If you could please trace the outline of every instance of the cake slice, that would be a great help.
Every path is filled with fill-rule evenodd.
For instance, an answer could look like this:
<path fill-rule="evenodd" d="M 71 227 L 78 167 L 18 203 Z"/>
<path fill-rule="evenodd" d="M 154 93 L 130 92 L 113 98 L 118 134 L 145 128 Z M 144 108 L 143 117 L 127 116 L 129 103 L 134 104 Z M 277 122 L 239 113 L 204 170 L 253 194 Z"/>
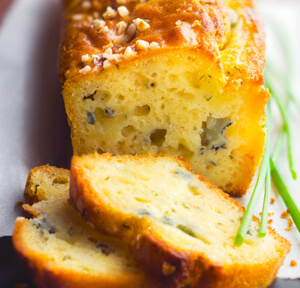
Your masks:
<path fill-rule="evenodd" d="M 113 154 L 168 154 L 183 157 L 187 162 L 192 163 L 194 171 L 199 172 L 217 186 L 233 195 L 241 196 L 245 194 L 261 160 L 265 141 L 265 105 L 270 95 L 263 87 L 263 73 L 265 58 L 265 37 L 263 27 L 252 0 L 225 0 L 203 1 L 162 0 L 153 1 L 121 0 L 94 1 L 84 0 L 65 0 L 63 36 L 60 49 L 59 66 L 60 78 L 63 84 L 63 95 L 70 128 L 74 154 L 79 155 L 94 152 L 109 152 Z"/>
<path fill-rule="evenodd" d="M 73 158 L 71 167 L 70 198 L 73 204 L 87 220 L 92 222 L 97 229 L 110 235 L 122 239 L 128 243 L 134 258 L 144 270 L 149 272 L 163 283 L 163 287 L 240 287 L 267 287 L 274 279 L 290 248 L 290 243 L 270 229 L 265 238 L 258 238 L 259 220 L 254 217 L 242 247 L 235 246 L 234 241 L 245 209 L 201 176 L 191 172 L 191 166 L 180 159 L 168 156 L 112 156 L 108 154 L 93 154 Z"/>
<path fill-rule="evenodd" d="M 24 209 L 33 215 L 33 219 L 18 218 L 16 222 L 13 237 L 13 243 L 16 250 L 32 274 L 37 287 L 62 288 L 69 287 L 80 288 L 103 287 L 107 288 L 124 287 L 146 287 L 144 274 L 130 256 L 127 246 L 118 240 L 99 233 L 86 224 L 77 212 L 68 202 L 68 194 L 70 171 L 49 166 L 41 166 L 30 171 L 25 190 L 25 194 L 31 203 L 36 203 L 31 206 L 24 204 Z"/>

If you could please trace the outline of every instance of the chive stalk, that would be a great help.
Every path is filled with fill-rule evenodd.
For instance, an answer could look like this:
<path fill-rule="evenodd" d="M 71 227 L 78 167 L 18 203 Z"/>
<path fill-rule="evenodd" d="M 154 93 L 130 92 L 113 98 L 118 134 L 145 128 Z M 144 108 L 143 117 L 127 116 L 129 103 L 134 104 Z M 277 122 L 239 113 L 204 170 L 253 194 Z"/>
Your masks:
<path fill-rule="evenodd" d="M 265 75 L 272 75 L 275 79 L 276 77 L 276 81 L 280 83 L 280 85 L 284 86 L 286 90 L 289 101 L 290 100 L 294 103 L 298 110 L 300 110 L 300 105 L 299 101 L 295 98 L 294 94 L 292 91 L 291 82 L 289 77 L 282 77 L 282 74 L 277 72 L 279 70 L 273 65 L 272 65 L 268 62 L 267 61 L 265 68 Z"/>
<path fill-rule="evenodd" d="M 290 170 L 293 178 L 295 180 L 297 179 L 297 175 L 294 169 L 294 164 L 292 152 L 292 140 L 290 128 L 291 127 L 287 113 L 288 112 L 284 109 L 279 97 L 278 96 L 275 90 L 274 90 L 270 80 L 267 76 L 266 78 L 266 85 L 269 89 L 269 90 L 279 109 L 282 117 L 283 123 L 283 131 L 286 133 L 287 137 L 287 142 L 288 158 Z"/>
<path fill-rule="evenodd" d="M 271 158 L 272 161 L 270 161 L 270 166 L 271 170 L 274 168 L 277 161 L 279 155 L 280 155 L 283 143 L 284 137 L 285 134 L 283 130 L 280 133 L 279 137 L 276 144 L 273 154 Z"/>
<path fill-rule="evenodd" d="M 261 221 L 258 237 L 264 237 L 267 232 L 267 227 L 268 207 L 270 202 L 271 178 L 272 177 L 280 195 L 285 203 L 298 230 L 300 233 L 300 212 L 286 186 L 275 165 L 279 155 L 280 155 L 285 135 L 287 136 L 287 145 L 288 159 L 290 171 L 294 180 L 298 177 L 294 169 L 294 165 L 292 153 L 292 143 L 290 125 L 288 112 L 289 110 L 289 103 L 291 100 L 300 111 L 300 104 L 294 96 L 292 90 L 290 77 L 286 76 L 282 79 L 281 75 L 276 74 L 276 69 L 273 69 L 268 62 L 265 69 L 268 73 L 265 78 L 267 86 L 280 111 L 283 122 L 283 126 L 276 144 L 273 155 L 271 157 L 269 143 L 270 145 L 270 103 L 267 104 L 267 119 L 266 123 L 267 131 L 267 136 L 265 149 L 256 184 L 248 204 L 237 235 L 235 239 L 235 243 L 237 246 L 241 246 L 243 242 L 252 218 L 253 212 L 259 197 L 259 193 L 262 188 L 263 181 L 265 184 L 265 191 Z M 276 90 L 274 91 L 271 79 L 267 76 L 273 74 L 285 89 L 287 96 L 287 106 L 285 110 L 278 95 Z M 291 75 L 292 61 L 287 43 L 287 41 L 284 41 L 285 35 L 281 29 L 276 29 L 282 47 L 285 53 L 287 65 L 287 75 Z"/>
<path fill-rule="evenodd" d="M 283 200 L 289 210 L 289 212 L 298 230 L 300 233 L 300 212 L 298 208 L 290 194 L 288 189 L 283 180 L 276 167 L 274 163 L 273 164 L 274 168 L 271 172 L 272 178 L 277 188 L 279 193 Z"/>
<path fill-rule="evenodd" d="M 260 238 L 264 237 L 267 233 L 267 229 L 268 211 L 270 201 L 271 187 L 271 181 L 270 166 L 268 166 L 266 175 L 265 180 L 265 192 L 263 205 L 260 228 L 258 236 Z"/>

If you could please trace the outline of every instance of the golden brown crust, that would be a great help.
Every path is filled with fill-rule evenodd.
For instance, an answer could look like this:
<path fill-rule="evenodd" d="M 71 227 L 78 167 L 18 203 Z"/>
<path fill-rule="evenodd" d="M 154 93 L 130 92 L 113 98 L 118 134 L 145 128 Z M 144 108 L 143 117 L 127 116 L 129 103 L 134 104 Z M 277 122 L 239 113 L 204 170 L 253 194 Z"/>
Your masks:
<path fill-rule="evenodd" d="M 142 273 L 140 278 L 136 275 L 129 274 L 110 278 L 105 275 L 88 273 L 83 271 L 80 273 L 71 269 L 61 269 L 61 267 L 51 264 L 53 260 L 50 254 L 44 253 L 45 254 L 36 253 L 36 251 L 24 243 L 23 234 L 28 232 L 27 225 L 29 220 L 20 218 L 16 220 L 13 236 L 13 244 L 24 265 L 28 268 L 37 286 L 43 288 L 51 288 L 55 287 L 60 288 L 70 287 L 83 288 L 95 288 L 100 286 L 105 288 L 128 287 L 133 283 L 138 287 L 144 287 L 144 276 Z"/>
<path fill-rule="evenodd" d="M 129 243 L 133 257 L 141 266 L 146 271 L 148 271 L 160 281 L 164 287 L 182 287 L 186 285 L 190 285 L 190 287 L 238 288 L 245 287 L 253 288 L 258 287 L 268 287 L 275 278 L 278 271 L 282 265 L 286 255 L 290 250 L 290 243 L 285 239 L 280 236 L 273 230 L 269 228 L 267 233 L 277 241 L 273 248 L 278 252 L 278 256 L 267 255 L 262 262 L 250 263 L 235 261 L 230 264 L 226 264 L 215 262 L 206 255 L 198 252 L 188 251 L 184 251 L 179 247 L 175 247 L 170 243 L 165 241 L 152 220 L 146 219 L 136 222 L 136 218 L 127 218 L 125 223 L 132 227 L 129 232 L 121 228 L 124 219 L 121 211 L 118 212 L 110 210 L 110 206 L 101 201 L 101 197 L 99 197 L 77 162 L 78 157 L 73 157 L 71 166 L 70 197 L 72 202 L 76 208 L 82 213 L 83 217 L 92 222 L 98 230 L 123 239 Z M 228 201 L 240 211 L 244 212 L 244 207 L 235 201 L 200 175 L 198 175 L 199 179 L 204 182 L 207 186 L 221 197 Z M 123 158 L 125 162 L 133 157 L 137 160 L 147 157 L 159 157 L 153 156 L 137 155 L 139 156 L 117 156 Z M 109 154 L 103 154 L 101 157 L 108 159 L 114 157 Z M 186 165 L 181 162 L 186 169 L 191 170 L 190 164 Z M 253 217 L 253 221 L 259 225 L 259 221 L 257 217 Z"/>
<path fill-rule="evenodd" d="M 252 1 L 247 0 L 231 1 L 220 0 L 206 1 L 195 0 L 191 1 L 169 0 L 146 1 L 142 3 L 133 0 L 121 5 L 115 0 L 103 0 L 91 1 L 91 7 L 83 9 L 81 0 L 65 1 L 65 10 L 63 39 L 60 50 L 59 65 L 60 78 L 63 83 L 67 79 L 84 78 L 88 75 L 79 75 L 78 71 L 84 67 L 81 59 L 82 55 L 89 54 L 89 55 L 103 53 L 106 45 L 112 42 L 116 50 L 121 50 L 123 54 L 126 47 L 131 46 L 135 49 L 136 40 L 142 40 L 159 43 L 160 48 L 152 51 L 139 51 L 136 58 L 122 62 L 122 65 L 130 65 L 138 59 L 149 58 L 154 54 L 159 55 L 171 50 L 176 50 L 181 53 L 185 50 L 194 49 L 198 50 L 200 54 L 209 54 L 213 62 L 218 61 L 222 70 L 234 72 L 234 66 L 243 72 L 244 78 L 251 78 L 263 83 L 262 73 L 264 65 L 265 38 L 263 28 Z M 122 20 L 129 24 L 138 18 L 145 19 L 151 24 L 147 30 L 137 31 L 136 36 L 131 39 L 119 40 L 116 24 Z M 126 6 L 129 12 L 128 16 L 122 17 L 116 12 L 114 16 L 106 19 L 106 25 L 110 30 L 106 33 L 102 33 L 94 27 L 93 21 L 98 18 L 103 20 L 102 16 L 108 6 L 112 7 L 115 11 L 121 6 Z M 230 9 L 235 10 L 241 20 L 239 36 L 234 36 L 235 30 L 230 25 Z M 195 20 L 199 21 L 200 25 L 192 27 Z M 175 25 L 180 20 L 183 24 Z"/>
<path fill-rule="evenodd" d="M 204 255 L 189 253 L 184 254 L 180 251 L 174 251 L 173 247 L 159 238 L 155 231 L 150 229 L 146 233 L 142 234 L 139 240 L 137 250 L 135 242 L 132 246 L 132 254 L 134 258 L 141 266 L 144 269 L 151 272 L 162 283 L 164 287 L 181 287 L 187 283 L 193 287 L 236 288 L 247 287 L 251 288 L 262 287 L 267 287 L 272 283 L 276 276 L 280 267 L 282 266 L 285 256 L 290 250 L 290 243 L 273 231 L 269 230 L 277 239 L 282 250 L 281 258 L 277 259 L 266 257 L 265 262 L 253 264 L 237 263 L 233 263 L 230 265 L 222 265 L 222 263 L 215 263 Z M 163 272 L 163 267 L 166 262 L 170 265 L 176 267 L 175 272 L 171 277 L 166 277 Z"/>

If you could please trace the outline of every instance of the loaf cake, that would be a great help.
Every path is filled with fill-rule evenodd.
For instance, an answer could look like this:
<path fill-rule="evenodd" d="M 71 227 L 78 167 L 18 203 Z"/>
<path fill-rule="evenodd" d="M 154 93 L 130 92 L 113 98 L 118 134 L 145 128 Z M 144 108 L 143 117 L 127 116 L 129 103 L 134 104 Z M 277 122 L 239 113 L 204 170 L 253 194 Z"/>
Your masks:
<path fill-rule="evenodd" d="M 261 160 L 265 141 L 265 105 L 270 95 L 263 87 L 263 77 L 265 45 L 264 32 L 252 0 L 214 0 L 210 1 L 188 0 L 64 0 L 64 29 L 60 47 L 59 66 L 60 79 L 63 84 L 63 94 L 68 121 L 71 128 L 71 135 L 74 154 L 79 155 L 94 152 L 109 152 L 113 154 L 168 154 L 182 157 L 192 164 L 195 172 L 199 172 L 216 185 L 232 195 L 241 196 L 245 194 Z"/>
<path fill-rule="evenodd" d="M 245 209 L 201 176 L 192 173 L 190 165 L 180 159 L 169 156 L 112 156 L 108 154 L 93 154 L 73 157 L 71 166 L 70 199 L 78 211 L 100 231 L 121 239 L 128 243 L 133 257 L 145 271 L 149 272 L 166 287 L 216 287 L 220 288 L 267 287 L 274 279 L 290 248 L 290 243 L 270 228 L 265 238 L 258 238 L 259 220 L 254 216 L 242 247 L 235 246 L 234 241 Z"/>
<path fill-rule="evenodd" d="M 130 256 L 127 246 L 119 241 L 99 233 L 86 224 L 74 208 L 68 202 L 69 179 L 70 175 L 68 170 L 47 166 L 34 168 L 29 174 L 25 194 L 31 203 L 37 202 L 31 206 L 25 204 L 24 209 L 33 215 L 33 219 L 18 218 L 16 222 L 13 237 L 13 243 L 16 250 L 34 276 L 37 287 L 61 288 L 72 287 L 92 288 L 99 287 L 103 288 L 128 287 L 146 287 L 144 274 Z M 30 191 L 36 191 L 33 195 Z"/>

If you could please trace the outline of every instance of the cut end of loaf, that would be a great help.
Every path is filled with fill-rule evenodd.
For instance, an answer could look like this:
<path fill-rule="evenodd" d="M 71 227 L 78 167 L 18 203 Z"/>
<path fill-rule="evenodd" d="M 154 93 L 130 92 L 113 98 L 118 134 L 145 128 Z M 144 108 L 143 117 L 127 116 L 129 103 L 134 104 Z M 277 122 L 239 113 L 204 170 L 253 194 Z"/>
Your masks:
<path fill-rule="evenodd" d="M 266 287 L 271 283 L 290 248 L 290 243 L 270 229 L 264 238 L 258 238 L 259 221 L 254 217 L 242 247 L 237 247 L 234 242 L 244 211 L 242 207 L 202 177 L 198 177 L 189 170 L 181 160 L 167 156 L 117 156 L 92 154 L 79 157 L 74 157 L 72 161 L 70 195 L 73 204 L 80 212 L 84 212 L 85 217 L 94 224 L 97 229 L 120 238 L 129 243 L 135 259 L 146 269 L 173 287 L 174 283 L 188 284 L 195 285 L 206 277 L 210 279 L 212 287 L 224 287 L 225 282 L 227 287 L 239 287 L 238 283 L 245 281 L 253 284 L 249 287 Z M 171 266 L 175 267 L 172 272 Z M 211 274 L 211 270 L 216 271 Z"/>
<path fill-rule="evenodd" d="M 267 97 L 265 90 L 258 84 L 252 81 L 241 81 L 236 70 L 235 80 L 230 81 L 220 72 L 219 63 L 212 63 L 208 57 L 198 57 L 194 51 L 186 52 L 183 56 L 176 51 L 169 52 L 148 58 L 142 61 L 111 68 L 64 87 L 64 95 L 67 112 L 71 125 L 74 153 L 78 155 L 93 152 L 109 152 L 113 154 L 141 154 L 150 153 L 180 156 L 192 164 L 195 172 L 199 172 L 219 187 L 232 195 L 241 196 L 246 193 L 262 156 L 265 138 L 264 123 L 264 107 Z"/>

